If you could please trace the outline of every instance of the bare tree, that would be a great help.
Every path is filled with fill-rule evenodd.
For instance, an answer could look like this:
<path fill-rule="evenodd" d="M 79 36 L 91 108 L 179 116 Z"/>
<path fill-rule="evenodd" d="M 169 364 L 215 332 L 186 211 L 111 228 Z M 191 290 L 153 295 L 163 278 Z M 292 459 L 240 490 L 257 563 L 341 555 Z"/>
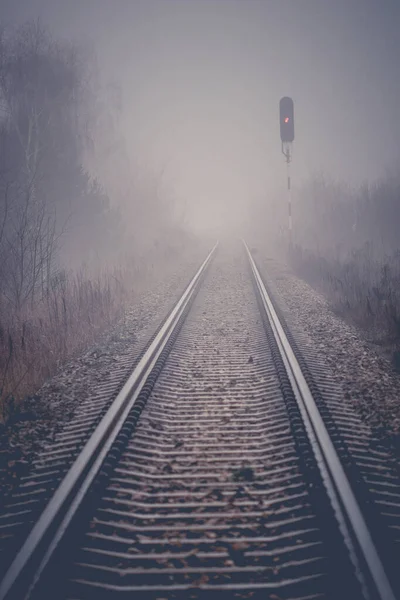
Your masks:
<path fill-rule="evenodd" d="M 0 290 L 9 302 L 19 308 L 29 300 L 33 303 L 38 292 L 43 294 L 55 263 L 57 242 L 70 207 L 65 208 L 65 196 L 70 194 L 75 183 L 73 175 L 80 170 L 78 137 L 74 135 L 79 93 L 79 62 L 73 48 L 56 44 L 48 32 L 39 22 L 31 23 L 8 35 L 4 31 L 0 36 L 0 140 L 2 151 L 0 161 L 0 245 L 2 260 L 0 267 Z"/>

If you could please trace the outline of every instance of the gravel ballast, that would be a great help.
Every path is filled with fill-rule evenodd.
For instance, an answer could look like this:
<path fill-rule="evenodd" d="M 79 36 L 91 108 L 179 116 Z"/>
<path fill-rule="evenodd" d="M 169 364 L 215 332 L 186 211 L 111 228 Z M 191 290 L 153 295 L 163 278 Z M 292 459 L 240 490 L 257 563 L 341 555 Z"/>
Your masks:
<path fill-rule="evenodd" d="M 363 332 L 336 315 L 330 307 L 327 299 L 305 282 L 294 275 L 290 268 L 277 259 L 269 258 L 259 249 L 256 255 L 259 267 L 295 339 L 301 337 L 301 345 L 308 345 L 317 351 L 324 366 L 329 368 L 330 374 L 342 391 L 343 402 L 358 414 L 361 422 L 369 426 L 373 434 L 379 438 L 392 452 L 400 464 L 400 375 L 394 371 L 389 361 L 382 357 L 363 336 Z"/>

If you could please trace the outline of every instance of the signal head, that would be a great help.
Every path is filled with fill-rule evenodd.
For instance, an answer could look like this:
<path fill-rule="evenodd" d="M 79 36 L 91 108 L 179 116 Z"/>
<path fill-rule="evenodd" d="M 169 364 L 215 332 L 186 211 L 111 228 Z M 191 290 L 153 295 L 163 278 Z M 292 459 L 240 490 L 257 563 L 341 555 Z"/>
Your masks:
<path fill-rule="evenodd" d="M 283 97 L 280 101 L 279 108 L 280 106 L 280 133 L 282 142 L 293 142 L 294 138 L 294 107 L 293 100 L 289 97 Z"/>

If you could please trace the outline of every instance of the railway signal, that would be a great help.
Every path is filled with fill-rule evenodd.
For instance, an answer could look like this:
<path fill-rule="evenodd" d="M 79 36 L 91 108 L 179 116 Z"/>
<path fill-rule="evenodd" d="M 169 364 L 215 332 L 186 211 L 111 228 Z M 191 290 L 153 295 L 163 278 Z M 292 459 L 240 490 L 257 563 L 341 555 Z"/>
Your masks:
<path fill-rule="evenodd" d="M 293 100 L 289 97 L 283 97 L 280 101 L 280 131 L 281 139 L 282 143 L 290 143 L 294 141 L 294 107 Z"/>
<path fill-rule="evenodd" d="M 288 97 L 282 97 L 279 104 L 280 120 L 280 134 L 282 145 L 282 152 L 285 157 L 287 165 L 288 206 L 288 226 L 289 246 L 292 247 L 292 213 L 291 192 L 290 163 L 292 159 L 292 143 L 294 140 L 294 104 L 292 98 Z"/>

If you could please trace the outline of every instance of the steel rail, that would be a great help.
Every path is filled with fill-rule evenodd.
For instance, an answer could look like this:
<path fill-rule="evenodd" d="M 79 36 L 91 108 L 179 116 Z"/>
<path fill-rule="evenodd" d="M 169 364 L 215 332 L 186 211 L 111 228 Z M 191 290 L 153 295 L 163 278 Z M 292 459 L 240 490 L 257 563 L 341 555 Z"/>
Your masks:
<path fill-rule="evenodd" d="M 375 598 L 382 600 L 397 600 L 361 510 L 311 392 L 265 286 L 246 242 L 243 240 L 255 282 L 276 341 L 304 423 L 323 480 L 334 510 L 338 524 L 347 546 L 364 594 L 366 599 Z"/>
<path fill-rule="evenodd" d="M 176 328 L 185 310 L 197 289 L 200 280 L 211 260 L 218 245 L 217 242 L 202 264 L 162 326 L 150 346 L 144 354 L 66 475 L 50 500 L 8 569 L 0 585 L 0 600 L 15 598 L 15 594 L 18 589 L 18 598 L 29 597 L 42 575 L 44 570 L 63 537 L 67 529 L 99 471 L 106 457 L 153 370 L 156 363 Z"/>

